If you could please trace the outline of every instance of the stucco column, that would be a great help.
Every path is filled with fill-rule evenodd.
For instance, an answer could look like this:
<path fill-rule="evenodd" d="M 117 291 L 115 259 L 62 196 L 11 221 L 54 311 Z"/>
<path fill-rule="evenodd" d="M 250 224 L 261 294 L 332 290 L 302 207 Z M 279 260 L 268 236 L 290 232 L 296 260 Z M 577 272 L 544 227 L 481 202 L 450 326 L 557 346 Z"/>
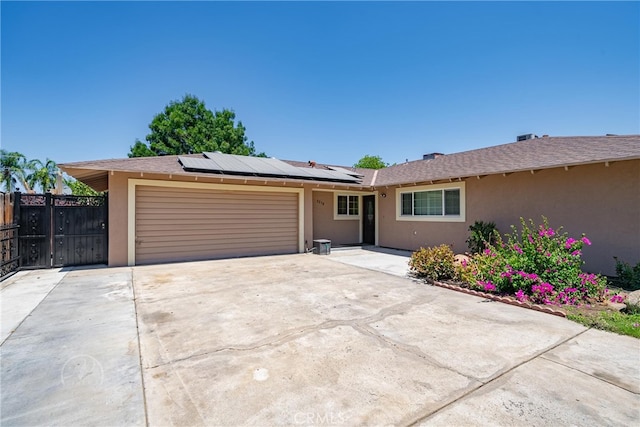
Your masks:
<path fill-rule="evenodd" d="M 304 185 L 304 233 L 305 249 L 313 248 L 313 192 L 311 186 L 307 185 Z"/>
<path fill-rule="evenodd" d="M 113 175 L 109 174 L 109 190 L 108 194 L 109 210 L 109 224 L 108 233 L 109 237 L 108 248 L 108 266 L 127 266 L 127 250 L 128 210 L 127 187 L 127 176 L 117 174 Z"/>

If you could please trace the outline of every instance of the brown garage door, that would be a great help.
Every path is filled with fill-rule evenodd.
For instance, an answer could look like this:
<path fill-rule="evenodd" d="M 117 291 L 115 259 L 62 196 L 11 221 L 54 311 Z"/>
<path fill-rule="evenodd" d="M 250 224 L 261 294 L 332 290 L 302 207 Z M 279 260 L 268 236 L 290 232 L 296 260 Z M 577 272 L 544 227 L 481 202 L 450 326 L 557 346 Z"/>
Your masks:
<path fill-rule="evenodd" d="M 172 261 L 197 260 L 241 256 L 294 253 L 298 251 L 298 194 L 281 192 L 228 191 L 144 186 L 136 186 L 135 218 L 136 232 L 135 256 L 136 264 L 145 264 Z"/>

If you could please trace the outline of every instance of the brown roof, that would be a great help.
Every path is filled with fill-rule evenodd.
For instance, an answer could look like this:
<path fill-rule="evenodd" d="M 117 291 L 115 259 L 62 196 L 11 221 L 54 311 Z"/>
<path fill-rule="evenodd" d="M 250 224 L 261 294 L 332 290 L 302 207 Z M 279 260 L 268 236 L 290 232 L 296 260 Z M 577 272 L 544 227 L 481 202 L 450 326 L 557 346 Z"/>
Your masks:
<path fill-rule="evenodd" d="M 378 170 L 358 169 L 342 166 L 337 166 L 355 171 L 364 176 L 361 186 L 365 187 L 413 183 L 534 170 L 593 163 L 634 159 L 640 159 L 640 135 L 622 136 L 572 137 L 544 137 L 441 156 L 433 159 L 413 161 Z M 178 156 L 161 156 L 76 162 L 61 164 L 61 168 L 76 178 L 99 190 L 107 189 L 107 172 L 112 171 L 152 173 L 194 176 L 212 176 L 206 173 L 184 171 L 178 160 Z M 308 162 L 285 161 L 293 166 L 309 167 Z M 282 178 L 270 178 L 269 181 L 285 181 Z M 316 168 L 325 167 L 329 165 L 317 164 Z M 216 175 L 223 178 L 227 175 Z M 238 176 L 227 176 L 232 179 Z"/>
<path fill-rule="evenodd" d="M 211 173 L 185 171 L 179 161 L 177 155 L 163 156 L 129 158 L 76 162 L 60 164 L 60 168 L 77 179 L 84 182 L 99 191 L 107 190 L 108 185 L 107 175 L 110 171 L 174 175 L 212 177 Z M 363 176 L 362 183 L 344 183 L 322 182 L 318 184 L 326 184 L 356 187 L 369 187 L 376 171 L 367 169 L 358 169 L 341 166 L 336 166 L 356 172 Z M 296 178 L 265 178 L 269 181 L 281 182 L 304 181 Z M 308 162 L 284 161 L 296 167 L 310 167 Z M 247 178 L 234 175 L 215 174 L 215 177 L 234 179 Z M 201 153 L 191 155 L 181 155 L 181 157 L 202 157 Z M 315 168 L 325 168 L 330 165 L 316 164 Z"/>
<path fill-rule="evenodd" d="M 544 137 L 441 156 L 430 160 L 418 160 L 393 166 L 380 170 L 374 186 L 412 183 L 525 171 L 593 163 L 634 159 L 640 159 L 640 135 L 622 136 L 570 137 Z"/>

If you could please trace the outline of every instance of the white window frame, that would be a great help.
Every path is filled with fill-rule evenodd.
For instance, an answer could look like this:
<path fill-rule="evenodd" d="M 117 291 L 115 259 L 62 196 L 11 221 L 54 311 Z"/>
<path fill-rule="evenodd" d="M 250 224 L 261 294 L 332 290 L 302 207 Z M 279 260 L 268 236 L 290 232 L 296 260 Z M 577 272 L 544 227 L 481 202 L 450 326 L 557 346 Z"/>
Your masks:
<path fill-rule="evenodd" d="M 466 210 L 465 181 L 458 182 L 409 187 L 402 187 L 396 188 L 396 221 L 415 221 L 438 222 L 466 222 Z M 443 205 L 443 215 L 402 215 L 402 194 L 429 191 L 443 191 L 445 190 L 459 190 L 460 194 L 460 211 L 459 215 L 445 215 Z"/>
<path fill-rule="evenodd" d="M 333 211 L 334 215 L 334 220 L 358 220 L 361 218 L 362 204 L 361 197 L 361 193 L 343 192 L 335 192 L 334 195 L 334 207 Z M 338 214 L 338 199 L 340 196 L 347 197 L 347 214 Z M 349 198 L 355 197 L 357 201 L 358 205 L 358 214 L 349 214 Z"/>

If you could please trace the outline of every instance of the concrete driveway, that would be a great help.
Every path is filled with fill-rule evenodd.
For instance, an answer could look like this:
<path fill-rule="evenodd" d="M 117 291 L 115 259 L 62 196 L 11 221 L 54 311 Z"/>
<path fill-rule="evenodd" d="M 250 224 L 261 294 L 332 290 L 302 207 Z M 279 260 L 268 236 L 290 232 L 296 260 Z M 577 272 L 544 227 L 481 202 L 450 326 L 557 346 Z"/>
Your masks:
<path fill-rule="evenodd" d="M 2 425 L 50 424 L 155 425 L 635 425 L 640 419 L 640 340 L 588 329 L 561 318 L 422 284 L 405 277 L 396 268 L 403 259 L 391 260 L 386 253 L 335 251 L 331 256 L 301 255 L 237 259 L 117 269 L 99 269 L 49 273 L 63 275 L 54 287 L 2 344 Z M 33 271 L 2 289 L 3 325 L 8 291 L 36 282 Z M 396 275 L 375 271 L 381 265 Z"/>

